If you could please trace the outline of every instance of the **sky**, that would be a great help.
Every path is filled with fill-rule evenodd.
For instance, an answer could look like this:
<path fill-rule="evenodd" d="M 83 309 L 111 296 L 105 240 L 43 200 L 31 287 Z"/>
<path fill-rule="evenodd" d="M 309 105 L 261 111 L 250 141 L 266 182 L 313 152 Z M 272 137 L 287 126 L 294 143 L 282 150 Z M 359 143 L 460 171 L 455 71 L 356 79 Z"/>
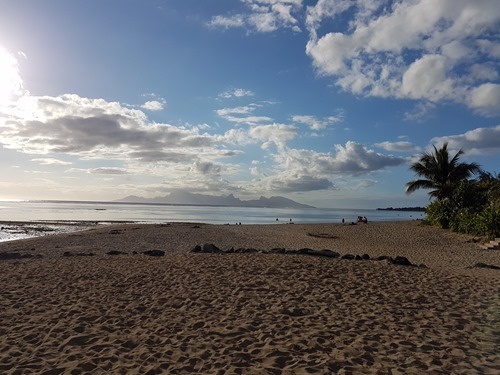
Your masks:
<path fill-rule="evenodd" d="M 464 150 L 463 162 L 478 162 L 485 171 L 500 173 L 500 1 L 496 0 L 113 0 L 0 0 L 0 200 L 39 199 L 110 201 L 132 195 L 147 197 L 165 196 L 175 189 L 184 189 L 193 193 L 236 196 L 245 200 L 279 195 L 321 208 L 361 208 L 427 206 L 429 200 L 426 190 L 406 195 L 405 184 L 416 177 L 408 167 L 423 153 L 447 141 L 452 152 Z"/>

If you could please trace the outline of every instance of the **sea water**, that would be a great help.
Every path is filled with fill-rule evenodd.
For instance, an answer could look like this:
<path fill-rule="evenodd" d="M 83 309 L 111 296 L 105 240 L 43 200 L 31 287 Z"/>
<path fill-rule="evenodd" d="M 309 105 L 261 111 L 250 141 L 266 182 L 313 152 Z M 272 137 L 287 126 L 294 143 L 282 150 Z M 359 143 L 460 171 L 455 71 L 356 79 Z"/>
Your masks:
<path fill-rule="evenodd" d="M 314 223 L 335 223 L 356 221 L 358 216 L 366 217 L 370 221 L 394 221 L 423 219 L 425 214 L 421 212 L 367 209 L 308 208 L 305 209 L 205 206 L 172 205 L 156 204 L 136 204 L 93 202 L 19 201 L 15 202 L 0 202 L 0 222 L 11 221 L 34 222 L 47 221 L 57 222 L 64 221 L 84 221 L 105 223 L 121 221 L 126 222 L 151 223 L 180 222 L 191 222 L 215 224 L 266 224 L 290 222 L 299 224 Z"/>

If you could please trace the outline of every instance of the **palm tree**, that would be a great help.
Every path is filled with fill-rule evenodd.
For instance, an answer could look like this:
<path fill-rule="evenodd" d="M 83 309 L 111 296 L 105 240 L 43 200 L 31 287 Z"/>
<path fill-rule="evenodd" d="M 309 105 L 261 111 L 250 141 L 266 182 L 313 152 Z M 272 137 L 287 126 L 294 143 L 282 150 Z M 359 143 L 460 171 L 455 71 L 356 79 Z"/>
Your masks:
<path fill-rule="evenodd" d="M 429 194 L 430 198 L 437 198 L 437 200 L 443 200 L 450 197 L 454 190 L 461 181 L 468 180 L 471 176 L 481 172 L 480 166 L 476 163 L 459 163 L 460 156 L 464 153 L 460 149 L 451 159 L 448 150 L 448 144 L 444 143 L 442 147 L 438 149 L 433 145 L 434 152 L 426 153 L 422 154 L 418 162 L 411 165 L 410 169 L 423 178 L 410 181 L 406 185 L 406 193 L 409 194 L 419 189 L 433 189 Z"/>

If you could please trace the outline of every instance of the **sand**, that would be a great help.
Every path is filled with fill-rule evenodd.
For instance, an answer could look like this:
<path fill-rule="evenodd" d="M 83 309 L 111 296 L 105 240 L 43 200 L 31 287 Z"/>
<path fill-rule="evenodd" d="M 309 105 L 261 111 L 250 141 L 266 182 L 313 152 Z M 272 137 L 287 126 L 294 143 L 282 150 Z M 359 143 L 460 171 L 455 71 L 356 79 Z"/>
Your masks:
<path fill-rule="evenodd" d="M 497 374 L 500 370 L 500 270 L 470 267 L 479 262 L 500 266 L 500 251 L 483 250 L 469 237 L 421 225 L 417 222 L 381 223 L 362 225 L 257 225 L 227 226 L 192 224 L 109 226 L 83 232 L 1 243 L 0 253 L 13 252 L 42 257 L 0 261 L 0 373 L 5 374 L 441 374 Z M 415 264 L 425 264 L 427 268 L 396 266 L 385 261 L 365 260 L 361 261 L 289 254 L 208 254 L 188 253 L 196 244 L 213 243 L 222 249 L 245 247 L 266 250 L 279 247 L 289 249 L 331 249 L 343 254 L 405 256 Z M 140 252 L 154 249 L 167 251 L 164 257 L 147 257 Z M 126 255 L 106 256 L 110 250 L 123 251 Z M 76 256 L 91 253 L 95 256 Z"/>

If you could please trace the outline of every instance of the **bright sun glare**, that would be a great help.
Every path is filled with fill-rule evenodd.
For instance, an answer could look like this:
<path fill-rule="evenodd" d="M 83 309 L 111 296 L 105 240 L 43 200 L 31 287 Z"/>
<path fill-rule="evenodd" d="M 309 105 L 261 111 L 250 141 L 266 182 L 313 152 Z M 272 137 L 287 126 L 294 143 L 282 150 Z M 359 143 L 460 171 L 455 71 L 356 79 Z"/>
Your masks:
<path fill-rule="evenodd" d="M 0 107 L 7 104 L 11 100 L 22 93 L 22 80 L 19 74 L 18 67 L 18 63 L 16 58 L 12 56 L 9 52 L 0 46 Z"/>

